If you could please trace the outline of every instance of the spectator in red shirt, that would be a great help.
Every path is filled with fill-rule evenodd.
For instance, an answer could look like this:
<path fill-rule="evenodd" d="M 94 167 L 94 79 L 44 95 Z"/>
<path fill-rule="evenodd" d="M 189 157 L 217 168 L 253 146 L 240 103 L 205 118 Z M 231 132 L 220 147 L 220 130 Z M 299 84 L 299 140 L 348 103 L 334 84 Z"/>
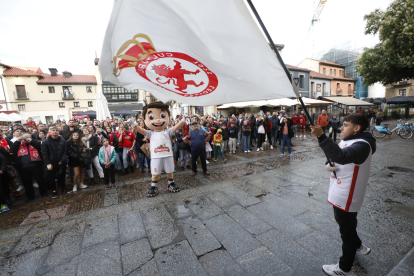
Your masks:
<path fill-rule="evenodd" d="M 127 155 L 128 150 L 133 151 L 135 145 L 136 139 L 135 135 L 131 130 L 130 132 L 129 126 L 128 124 L 124 124 L 123 129 L 119 137 L 119 143 L 122 143 L 123 151 L 123 163 L 125 171 L 124 172 L 125 175 L 129 173 L 128 166 L 128 161 L 131 167 L 131 172 L 134 173 L 134 165 L 133 161 L 129 158 L 128 153 Z"/>
<path fill-rule="evenodd" d="M 365 113 L 363 109 L 361 108 L 363 107 L 359 107 L 359 109 L 357 111 L 358 115 L 359 114 L 365 115 Z"/>
<path fill-rule="evenodd" d="M 35 122 L 36 121 L 33 121 L 32 117 L 29 117 L 28 120 L 27 125 L 26 123 L 27 126 L 34 125 L 35 128 L 37 128 L 37 126 Z"/>
<path fill-rule="evenodd" d="M 327 126 L 329 123 L 329 116 L 327 115 L 325 110 L 322 110 L 322 114 L 319 115 L 317 121 L 317 125 L 321 126 L 324 133 L 325 135 Z"/>

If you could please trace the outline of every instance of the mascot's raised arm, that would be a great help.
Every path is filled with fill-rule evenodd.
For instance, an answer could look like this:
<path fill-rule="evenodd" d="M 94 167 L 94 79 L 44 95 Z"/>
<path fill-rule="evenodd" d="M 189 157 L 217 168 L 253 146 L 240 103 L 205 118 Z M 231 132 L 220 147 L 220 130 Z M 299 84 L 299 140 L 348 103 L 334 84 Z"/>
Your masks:
<path fill-rule="evenodd" d="M 170 137 L 175 135 L 174 134 L 177 130 L 182 128 L 185 124 L 185 117 L 176 125 L 172 128 L 167 128 L 170 123 L 170 113 L 168 105 L 158 101 L 159 102 L 154 102 L 147 105 L 143 108 L 143 117 L 145 124 L 149 129 L 148 131 L 137 125 L 133 118 L 130 118 L 126 123 L 130 124 L 134 129 L 150 140 L 151 162 L 151 170 L 152 178 L 151 187 L 148 192 L 148 197 L 154 197 L 158 195 L 158 182 L 160 174 L 164 171 L 167 173 L 168 185 L 168 190 L 175 193 L 180 191 L 180 189 L 175 183 L 173 178 L 174 166 L 174 162 L 172 145 Z"/>

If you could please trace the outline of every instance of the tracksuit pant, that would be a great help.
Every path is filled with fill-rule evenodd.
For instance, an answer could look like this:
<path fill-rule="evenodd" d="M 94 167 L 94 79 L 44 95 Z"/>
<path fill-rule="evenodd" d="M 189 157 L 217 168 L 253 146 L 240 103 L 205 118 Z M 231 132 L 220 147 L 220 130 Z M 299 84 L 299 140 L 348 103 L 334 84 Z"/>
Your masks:
<path fill-rule="evenodd" d="M 114 184 L 115 182 L 115 166 L 116 165 L 112 164 L 107 168 L 106 169 L 104 164 L 101 164 L 104 175 L 104 181 L 105 185 L 108 185 L 109 183 L 109 179 L 111 180 L 111 184 Z"/>
<path fill-rule="evenodd" d="M 237 141 L 236 143 L 236 138 L 229 138 L 229 146 L 230 152 L 234 151 L 232 152 L 236 151 L 236 147 Z"/>
<path fill-rule="evenodd" d="M 184 167 L 184 161 L 186 165 L 189 165 L 190 163 L 190 154 L 188 150 L 184 149 L 185 150 L 180 149 L 179 152 L 181 167 Z"/>
<path fill-rule="evenodd" d="M 32 166 L 27 167 L 23 167 L 22 170 L 21 178 L 25 189 L 27 198 L 30 199 L 34 199 L 35 195 L 33 185 L 33 178 L 35 179 L 39 186 L 39 191 L 41 195 L 46 195 L 47 193 L 46 185 L 43 174 L 43 164 L 40 160 L 36 162 L 31 162 L 33 163 L 37 163 Z M 67 165 L 63 165 L 61 166 L 65 166 Z M 64 175 L 65 177 L 65 172 Z"/>
<path fill-rule="evenodd" d="M 218 151 L 223 160 L 225 159 L 224 156 L 222 149 L 222 148 L 223 147 L 219 146 L 214 145 L 214 159 L 217 160 L 217 153 Z"/>

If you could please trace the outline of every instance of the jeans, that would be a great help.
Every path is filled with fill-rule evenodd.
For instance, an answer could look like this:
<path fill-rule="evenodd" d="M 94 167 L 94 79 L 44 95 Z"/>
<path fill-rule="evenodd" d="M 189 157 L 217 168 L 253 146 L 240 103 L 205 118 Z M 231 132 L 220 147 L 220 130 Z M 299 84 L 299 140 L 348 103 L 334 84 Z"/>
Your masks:
<path fill-rule="evenodd" d="M 131 148 L 123 148 L 123 165 L 125 169 L 128 168 L 128 161 L 130 165 L 130 166 L 134 166 L 134 164 L 130 157 L 127 155 L 127 151 Z"/>
<path fill-rule="evenodd" d="M 150 168 L 149 163 L 150 165 L 150 160 L 148 156 L 147 156 L 143 153 L 141 153 L 141 155 L 140 162 L 142 171 L 145 167 L 145 164 L 148 164 L 148 168 Z"/>
<path fill-rule="evenodd" d="M 225 159 L 224 156 L 223 151 L 222 153 L 222 148 L 223 147 L 219 146 L 214 145 L 214 159 L 217 160 L 217 153 L 218 151 L 223 160 Z"/>
<path fill-rule="evenodd" d="M 254 142 L 255 143 L 257 143 L 256 138 L 256 129 L 257 128 L 253 127 L 250 135 L 250 142 L 253 147 Z M 256 145 L 257 147 L 257 144 Z"/>
<path fill-rule="evenodd" d="M 287 134 L 283 134 L 283 136 L 281 142 L 281 154 L 284 154 L 284 148 L 286 145 L 288 149 L 288 153 L 291 154 L 291 138 L 289 138 Z"/>
<path fill-rule="evenodd" d="M 351 269 L 355 258 L 356 251 L 361 245 L 362 243 L 357 233 L 357 212 L 346 212 L 334 206 L 334 214 L 336 222 L 338 223 L 342 241 L 342 255 L 339 261 L 339 268 L 348 273 Z"/>
<path fill-rule="evenodd" d="M 191 149 L 192 165 L 192 170 L 193 172 L 197 172 L 197 167 L 196 162 L 199 156 L 200 158 L 203 171 L 204 172 L 208 171 L 207 170 L 206 161 L 206 152 L 205 148 L 201 148 L 203 149 Z"/>
<path fill-rule="evenodd" d="M 273 143 L 273 146 L 276 146 L 278 133 L 278 129 L 272 129 L 271 133 L 272 132 Z"/>
<path fill-rule="evenodd" d="M 190 163 L 190 154 L 188 150 L 184 149 L 185 150 L 180 149 L 179 152 L 180 159 L 181 165 L 181 167 L 184 167 L 184 161 L 186 165 L 189 165 Z"/>
<path fill-rule="evenodd" d="M 33 166 L 27 167 L 23 167 L 22 170 L 24 172 L 21 176 L 22 181 L 25 188 L 27 198 L 30 199 L 34 199 L 35 195 L 33 185 L 33 178 L 35 179 L 39 186 L 39 191 L 41 195 L 45 195 L 47 194 L 46 185 L 43 174 L 43 166 L 42 162 L 31 162 L 33 163 L 37 163 Z"/>
<path fill-rule="evenodd" d="M 103 172 L 104 172 L 104 182 L 107 186 L 109 183 L 109 177 L 111 181 L 111 184 L 114 184 L 115 182 L 115 172 L 114 174 L 115 169 L 115 165 L 113 164 L 109 165 L 111 166 L 107 168 L 106 169 L 104 164 L 101 164 Z"/>
<path fill-rule="evenodd" d="M 117 151 L 116 154 L 116 156 L 115 169 L 119 171 L 122 169 L 121 159 L 123 154 L 123 153 L 122 149 L 121 151 Z"/>
<path fill-rule="evenodd" d="M 238 135 L 238 142 L 241 143 L 242 143 L 242 139 L 243 137 L 242 132 L 243 131 L 239 130 Z"/>
<path fill-rule="evenodd" d="M 243 147 L 244 151 L 248 151 L 250 148 L 250 135 L 243 135 Z"/>
<path fill-rule="evenodd" d="M 66 164 L 58 165 L 59 164 L 54 164 L 52 170 L 48 170 L 47 172 L 47 176 L 49 183 L 51 186 L 52 190 L 57 190 L 57 186 L 59 186 L 62 188 L 66 187 L 65 186 L 66 168 Z M 56 178 L 57 180 L 57 184 L 59 185 L 56 185 Z"/>
<path fill-rule="evenodd" d="M 327 126 L 323 126 L 325 127 L 321 127 L 324 133 L 325 135 L 326 133 Z"/>

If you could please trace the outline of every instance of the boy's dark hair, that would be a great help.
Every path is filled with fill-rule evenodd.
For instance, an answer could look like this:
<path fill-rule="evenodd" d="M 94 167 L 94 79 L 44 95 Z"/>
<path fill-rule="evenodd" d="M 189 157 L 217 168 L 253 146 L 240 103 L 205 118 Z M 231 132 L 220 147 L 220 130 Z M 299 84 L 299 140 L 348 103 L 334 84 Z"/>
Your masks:
<path fill-rule="evenodd" d="M 144 121 L 146 116 L 148 108 L 157 108 L 163 110 L 161 111 L 166 111 L 168 114 L 168 116 L 172 116 L 170 114 L 169 107 L 168 105 L 163 103 L 164 102 L 158 101 L 157 102 L 153 102 L 144 106 L 143 110 L 142 110 Z"/>
<path fill-rule="evenodd" d="M 349 122 L 353 125 L 355 126 L 359 125 L 361 128 L 360 133 L 364 132 L 368 127 L 369 126 L 369 122 L 368 118 L 364 115 L 357 113 L 353 113 L 351 114 L 346 116 L 343 121 Z"/>

